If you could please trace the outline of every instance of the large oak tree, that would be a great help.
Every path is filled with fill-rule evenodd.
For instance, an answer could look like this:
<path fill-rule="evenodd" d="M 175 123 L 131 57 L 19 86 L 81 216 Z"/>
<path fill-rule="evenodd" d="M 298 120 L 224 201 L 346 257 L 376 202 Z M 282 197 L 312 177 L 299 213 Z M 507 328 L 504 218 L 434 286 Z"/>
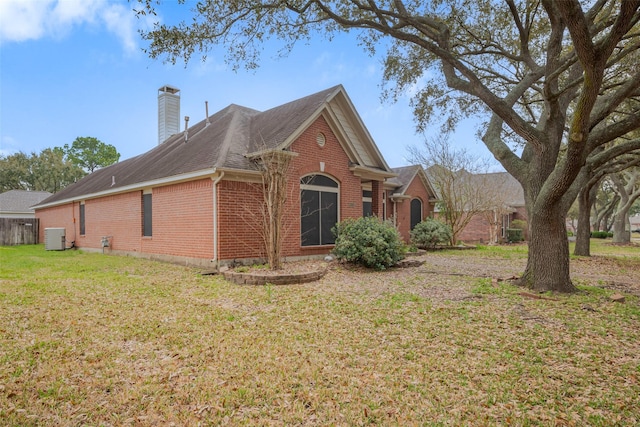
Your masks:
<path fill-rule="evenodd" d="M 91 173 L 100 168 L 105 167 L 118 162 L 120 155 L 114 146 L 103 142 L 94 137 L 77 137 L 70 146 L 67 144 L 63 147 L 65 155 L 74 164 Z"/>
<path fill-rule="evenodd" d="M 54 193 L 82 178 L 86 173 L 79 167 L 75 165 L 65 158 L 63 150 L 58 147 L 44 149 L 39 153 L 28 154 L 21 152 L 5 156 L 0 155 L 0 192 L 12 190 L 43 191 Z"/>
<path fill-rule="evenodd" d="M 163 57 L 172 62 L 181 59 L 188 61 L 195 52 L 205 56 L 215 45 L 224 45 L 231 64 L 252 67 L 257 64 L 262 42 L 269 37 L 279 38 L 288 49 L 301 39 L 343 31 L 357 31 L 364 48 L 372 50 L 386 46 L 385 77 L 390 83 L 387 94 L 393 97 L 410 88 L 417 89 L 413 102 L 419 127 L 423 127 L 442 106 L 450 113 L 448 123 L 454 125 L 458 118 L 478 113 L 488 119 L 481 138 L 494 156 L 523 186 L 530 228 L 528 264 L 522 278 L 522 283 L 536 290 L 573 291 L 569 272 L 569 252 L 565 224 L 566 213 L 592 171 L 621 155 L 640 148 L 640 138 L 627 138 L 624 143 L 608 146 L 609 142 L 625 136 L 640 126 L 640 25 L 640 0 L 521 0 L 377 0 L 209 0 L 196 3 L 192 10 L 192 20 L 173 26 L 158 25 L 143 36 L 151 42 L 147 50 L 151 57 Z M 154 14 L 155 0 L 139 0 L 139 14 Z"/>

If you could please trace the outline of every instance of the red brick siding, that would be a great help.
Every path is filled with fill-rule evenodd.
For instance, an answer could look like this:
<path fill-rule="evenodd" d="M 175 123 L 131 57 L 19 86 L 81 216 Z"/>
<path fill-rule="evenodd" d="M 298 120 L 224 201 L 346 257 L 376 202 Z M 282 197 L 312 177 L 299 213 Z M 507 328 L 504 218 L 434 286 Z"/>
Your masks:
<path fill-rule="evenodd" d="M 260 212 L 263 202 L 261 184 L 256 184 L 222 180 L 218 185 L 218 220 L 219 258 L 225 260 L 241 258 L 254 258 L 264 256 L 264 245 L 261 232 L 261 225 L 262 217 Z"/>
<path fill-rule="evenodd" d="M 486 219 L 486 214 L 476 214 L 465 228 L 457 236 L 458 240 L 467 243 L 490 243 L 491 237 L 490 230 L 491 224 Z M 517 207 L 515 213 L 510 214 L 510 221 L 517 219 L 527 221 L 526 209 L 523 207 Z M 502 238 L 501 233 L 502 231 L 500 222 L 497 227 L 497 237 L 500 242 Z M 525 229 L 525 240 L 527 237 L 527 232 Z"/>
<path fill-rule="evenodd" d="M 86 235 L 80 238 L 80 247 L 102 248 L 102 236 L 112 236 L 110 240 L 110 247 L 115 250 L 132 251 L 140 251 L 142 200 L 142 193 L 139 191 L 88 200 L 85 203 L 85 227 Z"/>
<path fill-rule="evenodd" d="M 152 188 L 152 217 L 153 237 L 141 238 L 141 229 L 137 235 L 142 244 L 142 252 L 198 258 L 213 258 L 213 181 L 207 178 L 199 180 L 161 187 Z M 141 225 L 141 215 L 137 220 Z M 141 206 L 141 198 L 137 202 Z"/>
<path fill-rule="evenodd" d="M 491 225 L 486 219 L 484 214 L 475 214 L 467 225 L 457 236 L 457 240 L 467 243 L 490 243 L 490 229 Z M 498 226 L 498 239 L 500 236 L 500 226 Z"/>
<path fill-rule="evenodd" d="M 117 250 L 198 258 L 213 258 L 213 183 L 209 178 L 196 181 L 152 188 L 152 237 L 142 237 L 142 191 L 138 191 L 95 199 L 87 200 L 85 210 L 87 236 L 76 237 L 78 247 L 101 248 L 101 236 L 112 236 L 112 249 Z M 283 247 L 283 256 L 300 256 L 328 253 L 332 247 L 300 247 L 300 178 L 305 175 L 323 173 L 331 177 L 339 183 L 340 193 L 339 220 L 362 216 L 362 193 L 361 180 L 349 171 L 349 159 L 325 119 L 321 116 L 292 144 L 291 151 L 299 153 L 290 164 L 286 216 L 286 232 Z M 259 211 L 263 201 L 260 184 L 222 180 L 218 185 L 218 255 L 221 260 L 264 257 L 264 246 L 260 230 L 261 215 Z M 78 203 L 41 210 L 36 214 L 41 220 L 41 241 L 45 227 L 66 227 L 69 241 L 70 230 L 78 230 Z M 325 134 L 326 144 L 320 148 L 316 138 L 319 132 Z M 382 202 L 380 197 L 378 203 L 380 212 Z M 377 186 L 377 192 L 381 192 L 381 186 Z M 320 169 L 324 161 L 324 172 Z"/>
<path fill-rule="evenodd" d="M 360 178 L 356 177 L 349 169 L 349 159 L 324 117 L 320 117 L 292 144 L 291 151 L 301 153 L 292 160 L 289 182 L 293 187 L 291 192 L 292 196 L 289 200 L 287 211 L 291 213 L 291 230 L 286 239 L 284 247 L 285 256 L 307 255 L 328 253 L 332 247 L 300 247 L 300 198 L 299 181 L 301 177 L 311 174 L 326 174 L 339 183 L 340 194 L 339 221 L 349 218 L 362 217 L 362 187 Z M 325 144 L 321 148 L 317 143 L 317 136 L 320 131 L 325 135 Z M 320 162 L 324 162 L 324 172 L 322 172 Z"/>
<path fill-rule="evenodd" d="M 79 232 L 79 203 L 69 204 L 43 209 L 37 210 L 35 216 L 40 219 L 39 236 L 39 241 L 44 243 L 44 234 L 45 228 L 66 228 L 66 238 L 69 247 L 72 240 L 78 244 Z"/>
<path fill-rule="evenodd" d="M 97 248 L 102 248 L 102 236 L 113 236 L 110 241 L 113 249 L 128 251 L 135 251 L 140 249 L 141 220 L 141 192 L 135 192 L 89 200 L 85 200 L 85 235 L 80 235 L 79 227 L 80 223 L 79 210 L 79 201 L 60 206 L 38 210 L 36 214 L 40 219 L 41 229 L 52 227 L 66 227 L 66 238 L 68 242 L 75 241 L 76 247 Z"/>
<path fill-rule="evenodd" d="M 515 208 L 517 209 L 513 216 L 513 220 L 517 219 L 527 221 L 528 215 L 527 217 L 526 208 L 523 206 Z"/>
<path fill-rule="evenodd" d="M 325 174 L 339 183 L 340 193 L 339 220 L 362 216 L 362 191 L 360 178 L 354 176 L 349 169 L 349 159 L 325 119 L 321 117 L 312 124 L 291 146 L 291 151 L 300 154 L 293 158 L 289 168 L 287 198 L 285 213 L 285 233 L 283 241 L 282 254 L 287 257 L 327 254 L 333 246 L 311 247 L 302 247 L 300 239 L 300 177 L 312 174 Z M 260 184 L 227 181 L 223 180 L 219 185 L 219 257 L 223 260 L 262 257 L 264 253 L 264 245 L 261 232 L 262 217 L 259 213 L 263 202 L 262 188 Z M 325 145 L 321 148 L 317 143 L 317 136 L 320 131 L 325 135 Z M 321 171 L 320 162 L 324 162 L 324 171 Z"/>
<path fill-rule="evenodd" d="M 41 220 L 42 227 L 67 227 L 67 241 L 75 239 L 77 247 L 101 248 L 102 236 L 111 236 L 110 245 L 112 250 L 181 256 L 199 258 L 212 258 L 213 251 L 212 180 L 206 179 L 152 189 L 152 237 L 142 237 L 142 190 L 127 193 L 85 200 L 85 236 L 79 236 L 79 202 L 52 208 L 38 210 L 37 215 Z"/>
<path fill-rule="evenodd" d="M 429 217 L 433 211 L 433 206 L 429 204 L 430 195 L 422 180 L 416 176 L 406 189 L 405 194 L 411 196 L 411 199 L 406 199 L 400 202 L 395 202 L 396 226 L 402 237 L 405 242 L 410 242 L 411 208 L 411 200 L 416 198 L 422 201 L 422 219 Z M 394 214 L 394 202 L 389 199 L 391 192 L 387 191 L 387 218 L 392 218 Z"/>

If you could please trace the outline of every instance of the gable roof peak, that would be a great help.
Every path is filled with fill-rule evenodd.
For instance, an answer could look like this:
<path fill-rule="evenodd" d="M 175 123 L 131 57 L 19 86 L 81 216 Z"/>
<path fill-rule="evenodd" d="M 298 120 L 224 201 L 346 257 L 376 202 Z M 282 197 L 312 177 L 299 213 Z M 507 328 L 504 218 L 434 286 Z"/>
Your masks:
<path fill-rule="evenodd" d="M 190 126 L 188 130 L 188 140 L 185 140 L 185 130 L 173 135 L 157 146 L 142 154 L 96 171 L 44 201 L 41 205 L 50 205 L 125 191 L 161 182 L 165 183 L 198 175 L 214 174 L 217 169 L 230 169 L 252 173 L 257 171 L 257 166 L 250 160 L 251 156 L 265 150 L 286 149 L 310 124 L 322 115 L 327 119 L 343 145 L 357 165 L 377 177 L 388 175 L 390 171 L 341 84 L 329 88 L 269 109 L 263 112 L 236 104 L 232 104 Z"/>

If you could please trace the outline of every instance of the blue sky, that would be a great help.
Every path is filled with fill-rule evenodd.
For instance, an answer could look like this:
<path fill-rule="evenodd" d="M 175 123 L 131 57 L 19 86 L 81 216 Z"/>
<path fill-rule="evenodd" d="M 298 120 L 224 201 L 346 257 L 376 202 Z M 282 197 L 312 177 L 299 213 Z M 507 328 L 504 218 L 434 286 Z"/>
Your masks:
<path fill-rule="evenodd" d="M 380 101 L 382 74 L 381 57 L 371 57 L 355 44 L 355 36 L 343 35 L 330 42 L 320 38 L 308 45 L 300 44 L 285 58 L 274 58 L 278 46 L 275 42 L 267 45 L 258 70 L 233 72 L 223 61 L 222 48 L 210 54 L 205 64 L 195 57 L 185 68 L 183 63 L 172 65 L 148 58 L 141 50 L 144 45 L 136 30 L 152 23 L 135 17 L 128 2 L 111 0 L 1 0 L 0 5 L 0 154 L 7 155 L 18 151 L 37 152 L 45 148 L 70 144 L 78 136 L 90 136 L 112 145 L 121 153 L 121 160 L 143 153 L 157 145 L 157 89 L 167 83 L 181 89 L 181 116 L 189 115 L 191 125 L 205 118 L 205 100 L 211 114 L 233 103 L 260 110 L 265 110 L 341 83 L 390 167 L 407 165 L 408 146 L 421 144 L 425 136 L 416 134 L 408 97 L 394 103 Z M 464 146 L 479 157 L 491 157 L 484 145 L 474 137 L 475 129 L 469 125 L 460 127 L 451 140 L 457 146 Z M 159 9 L 158 20 L 176 22 L 180 9 L 170 3 Z M 440 132 L 435 126 L 426 136 L 433 137 Z"/>

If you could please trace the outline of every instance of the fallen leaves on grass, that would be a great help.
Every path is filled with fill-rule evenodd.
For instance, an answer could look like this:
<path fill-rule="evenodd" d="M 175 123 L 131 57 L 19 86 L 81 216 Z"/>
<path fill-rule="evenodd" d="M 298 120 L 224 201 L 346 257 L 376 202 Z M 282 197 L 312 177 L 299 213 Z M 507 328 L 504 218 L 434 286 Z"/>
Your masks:
<path fill-rule="evenodd" d="M 390 425 L 636 425 L 640 420 L 636 399 L 640 392 L 640 311 L 637 297 L 630 294 L 624 304 L 610 303 L 608 291 L 594 274 L 619 283 L 640 283 L 640 269 L 627 268 L 622 274 L 616 260 L 598 260 L 595 268 L 582 261 L 573 273 L 580 280 L 581 293 L 542 299 L 522 298 L 520 289 L 491 279 L 522 273 L 523 259 L 491 260 L 465 254 L 425 254 L 423 266 L 374 272 L 336 263 L 322 281 L 303 285 L 275 287 L 242 287 L 185 268 L 142 260 L 87 254 L 66 255 L 24 251 L 15 254 L 33 258 L 28 267 L 2 273 L 0 286 L 0 418 L 9 425 Z"/>

